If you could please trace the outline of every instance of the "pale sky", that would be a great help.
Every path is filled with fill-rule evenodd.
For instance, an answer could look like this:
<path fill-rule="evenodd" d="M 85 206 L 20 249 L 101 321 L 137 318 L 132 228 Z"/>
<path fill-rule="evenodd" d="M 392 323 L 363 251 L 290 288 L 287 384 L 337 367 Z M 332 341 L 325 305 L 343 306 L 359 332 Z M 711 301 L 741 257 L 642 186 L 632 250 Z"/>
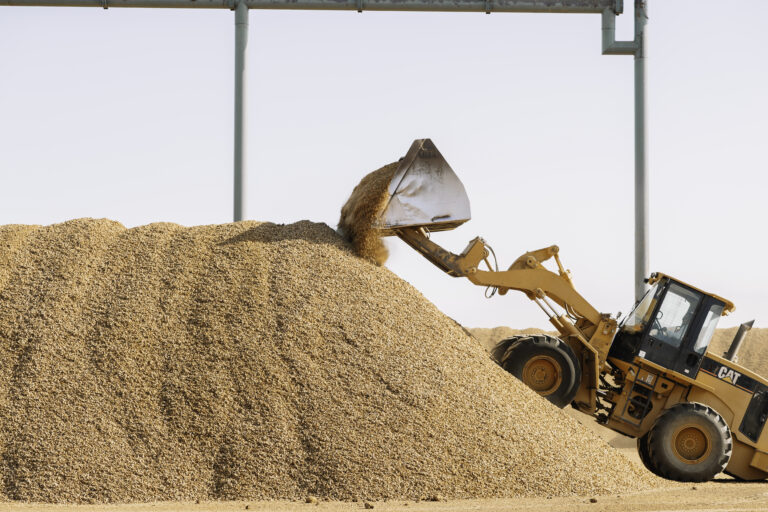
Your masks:
<path fill-rule="evenodd" d="M 627 312 L 633 303 L 633 58 L 600 55 L 600 15 L 250 11 L 247 218 L 284 223 L 307 219 L 336 225 L 340 207 L 362 175 L 402 156 L 415 138 L 431 137 L 466 186 L 474 219 L 453 232 L 434 235 L 433 240 L 458 253 L 473 236 L 481 235 L 493 246 L 503 268 L 524 252 L 557 243 L 578 289 L 601 312 Z M 230 11 L 0 7 L 0 223 L 49 224 L 79 217 L 109 217 L 130 227 L 163 220 L 188 225 L 229 222 L 232 215 L 232 162 L 234 14 Z M 768 215 L 768 123 L 767 2 L 763 0 L 649 0 L 649 67 L 650 269 L 668 273 L 736 302 L 737 311 L 720 324 L 727 326 L 756 318 L 756 327 L 768 326 L 768 254 L 763 227 Z M 486 300 L 482 289 L 445 275 L 397 239 L 391 239 L 389 268 L 412 284 L 450 316 L 470 327 L 548 325 L 542 312 L 519 292 Z M 631 38 L 631 13 L 619 17 L 619 38 Z"/>

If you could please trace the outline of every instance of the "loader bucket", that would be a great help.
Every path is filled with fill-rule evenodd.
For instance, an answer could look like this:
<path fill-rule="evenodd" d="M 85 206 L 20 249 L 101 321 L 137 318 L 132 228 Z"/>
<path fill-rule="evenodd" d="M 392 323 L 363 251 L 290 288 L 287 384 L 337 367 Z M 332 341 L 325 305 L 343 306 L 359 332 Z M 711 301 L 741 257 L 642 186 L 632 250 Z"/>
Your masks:
<path fill-rule="evenodd" d="M 414 141 L 407 154 L 401 161 L 388 186 L 389 199 L 385 208 L 379 219 L 378 226 L 381 235 L 392 235 L 397 228 L 410 227 L 425 227 L 429 231 L 440 231 L 453 229 L 471 219 L 469 201 L 464 186 L 430 139 L 419 139 Z"/>

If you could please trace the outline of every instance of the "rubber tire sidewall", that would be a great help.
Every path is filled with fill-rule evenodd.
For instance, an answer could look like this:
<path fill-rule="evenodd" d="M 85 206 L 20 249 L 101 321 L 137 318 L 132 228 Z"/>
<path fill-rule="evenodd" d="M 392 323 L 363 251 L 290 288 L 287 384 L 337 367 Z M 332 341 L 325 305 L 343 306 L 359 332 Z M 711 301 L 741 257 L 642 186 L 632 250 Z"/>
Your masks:
<path fill-rule="evenodd" d="M 522 381 L 523 368 L 528 361 L 537 356 L 548 356 L 555 360 L 561 368 L 561 382 L 557 389 L 550 394 L 543 397 L 561 409 L 571 403 L 579 387 L 581 379 L 581 369 L 571 347 L 557 338 L 546 336 L 533 336 L 518 341 L 509 351 L 501 366 L 506 370 Z"/>
<path fill-rule="evenodd" d="M 708 406 L 698 403 L 687 403 L 677 405 L 664 413 L 657 421 L 648 434 L 648 447 L 651 464 L 657 468 L 661 477 L 683 482 L 701 482 L 711 480 L 727 466 L 732 449 L 731 435 L 726 423 L 719 414 Z M 682 461 L 676 456 L 672 448 L 672 436 L 681 426 L 694 424 L 702 430 L 707 432 L 712 446 L 709 454 L 705 460 L 695 464 L 689 464 Z"/>
<path fill-rule="evenodd" d="M 651 460 L 648 445 L 648 439 L 649 435 L 647 432 L 646 434 L 636 439 L 637 443 L 637 447 L 638 455 L 645 468 L 657 476 L 661 476 L 658 470 L 653 463 L 652 458 Z"/>

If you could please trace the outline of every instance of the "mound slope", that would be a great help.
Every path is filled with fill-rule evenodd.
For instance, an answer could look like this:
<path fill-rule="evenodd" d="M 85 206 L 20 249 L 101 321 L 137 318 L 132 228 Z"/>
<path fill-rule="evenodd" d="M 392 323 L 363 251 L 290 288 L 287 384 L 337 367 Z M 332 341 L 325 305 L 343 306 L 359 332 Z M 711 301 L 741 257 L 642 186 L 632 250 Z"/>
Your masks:
<path fill-rule="evenodd" d="M 168 223 L 128 229 L 112 221 L 83 219 L 46 227 L 0 226 L 0 488 L 6 499 L 52 502 L 99 502 L 185 499 L 300 498 L 309 494 L 333 498 L 417 498 L 433 494 L 456 497 L 568 495 L 636 490 L 652 482 L 648 475 L 492 363 L 482 348 L 414 289 L 386 269 L 354 256 L 349 246 L 327 225 L 304 222 L 286 226 L 253 222 L 186 228 Z"/>

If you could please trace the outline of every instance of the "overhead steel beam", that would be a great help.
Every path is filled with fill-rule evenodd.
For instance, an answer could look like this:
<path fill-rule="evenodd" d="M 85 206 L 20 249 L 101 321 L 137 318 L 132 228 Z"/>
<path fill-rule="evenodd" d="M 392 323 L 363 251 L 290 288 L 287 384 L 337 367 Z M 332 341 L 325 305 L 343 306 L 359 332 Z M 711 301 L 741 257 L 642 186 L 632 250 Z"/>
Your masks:
<path fill-rule="evenodd" d="M 621 0 L 384 0 L 244 0 L 248 9 L 282 9 L 378 11 L 431 11 L 454 12 L 517 12 L 540 13 L 600 13 L 608 9 L 620 12 Z M 173 8 L 236 9 L 235 0 L 0 0 L 0 6 L 90 7 L 113 8 Z"/>

